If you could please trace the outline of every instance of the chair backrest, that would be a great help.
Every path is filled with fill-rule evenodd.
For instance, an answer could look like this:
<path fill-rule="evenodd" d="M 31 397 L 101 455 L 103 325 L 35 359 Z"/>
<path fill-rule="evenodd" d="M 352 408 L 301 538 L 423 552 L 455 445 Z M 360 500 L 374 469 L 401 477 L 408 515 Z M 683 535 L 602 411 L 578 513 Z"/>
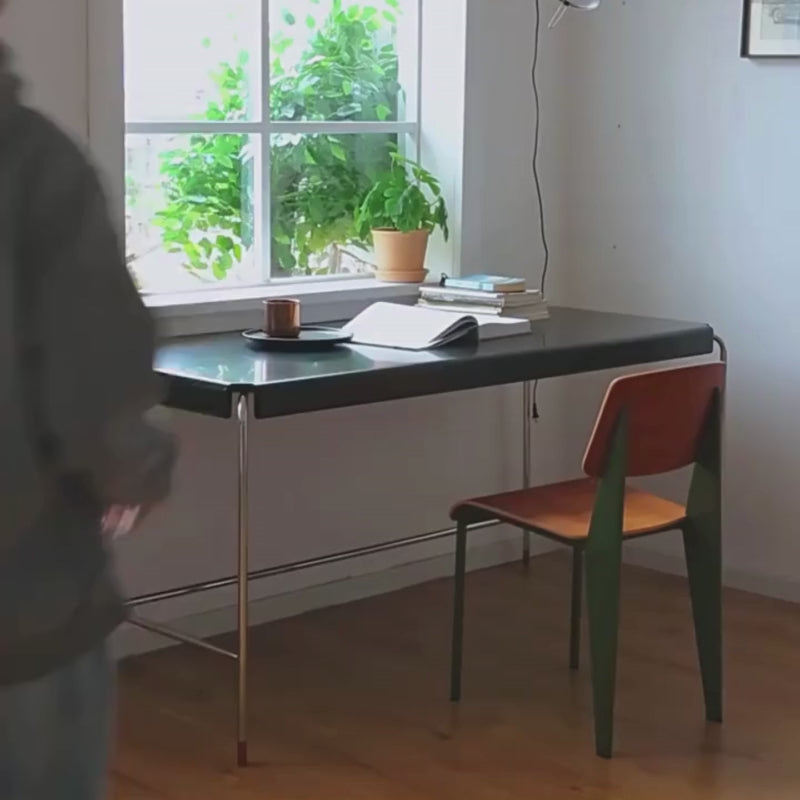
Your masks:
<path fill-rule="evenodd" d="M 725 378 L 725 365 L 720 363 L 642 373 L 619 378 L 611 383 L 599 413 L 585 454 L 583 466 L 585 473 L 593 478 L 604 474 L 609 450 L 620 415 L 624 412 L 627 424 L 627 475 L 632 477 L 659 474 L 687 466 L 696 460 L 699 441 L 716 395 L 723 393 Z"/>

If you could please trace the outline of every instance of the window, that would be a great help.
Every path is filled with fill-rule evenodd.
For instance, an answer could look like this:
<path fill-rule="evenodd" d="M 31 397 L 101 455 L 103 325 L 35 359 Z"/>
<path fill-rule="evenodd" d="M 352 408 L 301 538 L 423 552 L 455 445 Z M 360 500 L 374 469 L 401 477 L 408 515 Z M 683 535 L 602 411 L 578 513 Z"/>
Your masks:
<path fill-rule="evenodd" d="M 393 150 L 416 158 L 419 151 L 420 0 L 125 0 L 125 220 L 128 262 L 143 292 L 156 293 L 263 284 L 267 282 L 362 275 L 370 269 L 368 244 L 358 239 L 353 222 L 354 211 L 376 175 L 388 167 Z"/>

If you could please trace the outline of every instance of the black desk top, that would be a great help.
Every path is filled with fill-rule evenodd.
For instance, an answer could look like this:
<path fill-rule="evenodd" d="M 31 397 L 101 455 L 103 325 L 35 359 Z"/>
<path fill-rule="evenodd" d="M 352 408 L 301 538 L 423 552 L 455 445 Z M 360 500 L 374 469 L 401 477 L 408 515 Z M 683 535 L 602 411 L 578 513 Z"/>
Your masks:
<path fill-rule="evenodd" d="M 709 325 L 553 307 L 550 321 L 535 323 L 533 334 L 424 352 L 413 352 L 351 345 L 321 354 L 256 353 L 247 348 L 239 334 L 221 334 L 173 339 L 160 347 L 155 367 L 167 380 L 168 406 L 227 419 L 232 414 L 233 396 L 242 392 L 254 395 L 255 417 L 264 418 L 512 383 L 705 354 L 713 350 L 713 331 Z"/>

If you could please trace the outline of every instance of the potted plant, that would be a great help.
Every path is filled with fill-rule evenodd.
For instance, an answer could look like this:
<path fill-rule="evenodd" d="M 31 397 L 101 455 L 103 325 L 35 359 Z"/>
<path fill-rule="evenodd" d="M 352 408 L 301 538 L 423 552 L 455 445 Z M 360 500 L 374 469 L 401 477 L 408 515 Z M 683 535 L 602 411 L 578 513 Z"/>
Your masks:
<path fill-rule="evenodd" d="M 429 236 L 436 227 L 441 228 L 446 241 L 449 237 L 448 216 L 438 180 L 420 165 L 395 153 L 392 157 L 392 168 L 378 178 L 365 197 L 356 215 L 356 223 L 359 234 L 365 242 L 371 235 L 374 246 L 377 271 L 375 276 L 380 280 L 408 283 L 422 282 L 426 276 L 425 261 Z"/>

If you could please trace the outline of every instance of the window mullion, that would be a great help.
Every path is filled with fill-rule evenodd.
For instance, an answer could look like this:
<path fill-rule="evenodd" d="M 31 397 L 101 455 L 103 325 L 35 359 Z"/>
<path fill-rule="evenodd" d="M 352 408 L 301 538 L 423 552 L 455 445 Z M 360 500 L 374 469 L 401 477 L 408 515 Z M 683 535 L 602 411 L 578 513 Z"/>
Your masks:
<path fill-rule="evenodd" d="M 417 122 L 397 121 L 378 122 L 374 121 L 335 121 L 295 120 L 293 121 L 276 121 L 271 123 L 273 133 L 298 134 L 304 135 L 325 134 L 339 135 L 354 134 L 414 134 L 418 128 Z"/>
<path fill-rule="evenodd" d="M 271 70 L 270 35 L 270 0 L 261 0 L 261 32 L 260 53 L 261 57 L 260 126 L 261 130 L 260 141 L 260 172 L 257 176 L 258 181 L 259 203 L 260 244 L 257 250 L 257 256 L 260 260 L 261 271 L 264 282 L 271 282 L 272 245 L 271 240 L 271 139 L 272 130 L 270 104 Z"/>
<path fill-rule="evenodd" d="M 259 133 L 261 128 L 259 123 L 243 121 L 213 121 L 199 120 L 197 121 L 133 121 L 125 123 L 125 133 L 135 135 L 180 135 L 203 134 L 217 135 L 226 134 L 252 134 Z"/>
<path fill-rule="evenodd" d="M 424 42 L 423 5 L 423 0 L 417 0 L 416 72 L 416 107 L 415 112 L 416 116 L 415 120 L 416 126 L 415 134 L 416 160 L 421 162 L 422 150 L 422 137 L 421 133 L 423 123 L 422 119 L 423 107 L 423 64 Z"/>

